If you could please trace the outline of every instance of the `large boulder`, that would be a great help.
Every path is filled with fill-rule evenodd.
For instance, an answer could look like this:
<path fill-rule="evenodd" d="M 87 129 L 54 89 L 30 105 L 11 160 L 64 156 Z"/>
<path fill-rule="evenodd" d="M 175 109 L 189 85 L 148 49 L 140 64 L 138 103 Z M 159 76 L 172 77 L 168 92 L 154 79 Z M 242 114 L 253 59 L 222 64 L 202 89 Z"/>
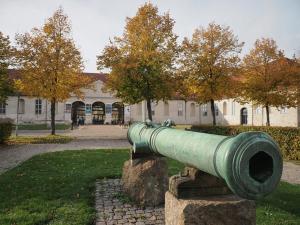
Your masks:
<path fill-rule="evenodd" d="M 161 157 L 151 157 L 139 159 L 129 160 L 124 163 L 123 170 L 122 179 L 123 189 L 126 194 L 135 202 L 139 205 L 146 206 L 156 206 L 164 203 L 165 193 L 168 188 L 168 175 L 167 164 L 165 159 Z"/>

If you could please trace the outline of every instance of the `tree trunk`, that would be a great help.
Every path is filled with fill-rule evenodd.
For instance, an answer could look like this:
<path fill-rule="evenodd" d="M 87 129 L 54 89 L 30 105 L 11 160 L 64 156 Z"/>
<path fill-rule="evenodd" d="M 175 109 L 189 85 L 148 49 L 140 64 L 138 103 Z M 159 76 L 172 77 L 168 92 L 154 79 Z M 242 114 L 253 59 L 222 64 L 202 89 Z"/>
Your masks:
<path fill-rule="evenodd" d="M 55 135 L 55 113 L 56 109 L 55 111 L 55 105 L 56 101 L 57 100 L 53 99 L 51 101 L 51 134 L 54 135 Z"/>
<path fill-rule="evenodd" d="M 268 104 L 265 106 L 266 110 L 266 115 L 267 119 L 266 126 L 270 126 L 270 122 L 269 113 L 269 105 Z"/>
<path fill-rule="evenodd" d="M 152 113 L 151 104 L 151 100 L 149 99 L 147 99 L 147 105 L 148 119 L 152 121 Z"/>
<path fill-rule="evenodd" d="M 216 124 L 216 120 L 215 109 L 214 101 L 212 98 L 210 101 L 211 107 L 211 111 L 213 119 L 213 126 L 217 125 Z"/>

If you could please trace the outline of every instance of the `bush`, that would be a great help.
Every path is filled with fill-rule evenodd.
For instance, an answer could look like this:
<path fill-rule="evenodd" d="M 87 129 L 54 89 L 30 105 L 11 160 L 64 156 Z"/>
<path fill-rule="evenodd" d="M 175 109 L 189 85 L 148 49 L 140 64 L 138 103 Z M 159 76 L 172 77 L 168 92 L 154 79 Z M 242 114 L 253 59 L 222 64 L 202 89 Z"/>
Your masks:
<path fill-rule="evenodd" d="M 0 119 L 0 144 L 4 143 L 11 135 L 12 129 L 13 124 L 11 119 Z"/>
<path fill-rule="evenodd" d="M 31 136 L 23 136 L 11 137 L 5 142 L 9 145 L 28 144 L 64 144 L 69 142 L 73 140 L 73 138 L 68 136 L 58 135 L 49 135 L 47 136 L 37 136 L 39 137 Z"/>
<path fill-rule="evenodd" d="M 230 136 L 232 135 L 236 135 L 242 132 L 253 131 L 260 131 L 268 133 L 278 144 L 281 150 L 284 159 L 291 160 L 300 160 L 300 129 L 293 127 L 276 127 L 254 126 L 220 126 L 198 125 L 193 125 L 191 128 L 192 131 L 208 133 L 222 135 Z"/>

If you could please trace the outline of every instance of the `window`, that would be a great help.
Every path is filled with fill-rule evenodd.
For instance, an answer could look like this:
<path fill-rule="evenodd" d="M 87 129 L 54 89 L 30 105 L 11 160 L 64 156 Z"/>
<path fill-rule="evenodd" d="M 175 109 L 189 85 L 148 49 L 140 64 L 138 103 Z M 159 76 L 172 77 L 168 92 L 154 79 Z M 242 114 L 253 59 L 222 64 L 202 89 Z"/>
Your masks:
<path fill-rule="evenodd" d="M 105 104 L 105 114 L 112 114 L 112 104 Z"/>
<path fill-rule="evenodd" d="M 288 112 L 288 108 L 286 107 L 281 107 L 280 110 L 280 114 L 286 114 Z"/>
<path fill-rule="evenodd" d="M 231 105 L 232 116 L 233 115 L 235 115 L 235 101 L 233 101 Z"/>
<path fill-rule="evenodd" d="M 178 102 L 177 107 L 178 105 L 178 116 L 183 116 L 183 103 L 182 102 Z"/>
<path fill-rule="evenodd" d="M 86 104 L 86 109 L 85 110 L 86 114 L 91 114 L 92 112 L 92 105 L 90 104 Z"/>
<path fill-rule="evenodd" d="M 200 107 L 202 107 L 202 114 L 203 116 L 207 116 L 207 104 L 204 104 Z"/>
<path fill-rule="evenodd" d="M 166 102 L 164 104 L 164 114 L 165 116 L 169 116 L 169 104 L 170 103 Z"/>
<path fill-rule="evenodd" d="M 71 113 L 72 105 L 73 104 L 66 104 L 65 107 L 65 112 L 67 113 Z"/>
<path fill-rule="evenodd" d="M 191 103 L 191 107 L 190 116 L 193 117 L 195 116 L 195 111 L 196 111 L 195 107 L 195 103 Z"/>
<path fill-rule="evenodd" d="M 155 102 L 151 102 L 151 112 L 153 117 L 155 114 L 155 108 L 157 104 Z"/>
<path fill-rule="evenodd" d="M 262 113 L 262 108 L 259 106 L 257 106 L 253 109 L 255 110 L 255 114 L 259 115 L 260 114 Z"/>
<path fill-rule="evenodd" d="M 19 99 L 19 109 L 18 113 L 20 114 L 24 114 L 25 112 L 25 100 L 23 99 Z"/>
<path fill-rule="evenodd" d="M 0 103 L 0 114 L 6 114 L 6 103 Z"/>
<path fill-rule="evenodd" d="M 35 114 L 41 114 L 42 112 L 42 100 L 40 99 L 36 99 L 35 102 Z"/>
<path fill-rule="evenodd" d="M 219 109 L 217 104 L 213 105 L 215 106 L 215 115 L 218 116 L 219 114 Z"/>
<path fill-rule="evenodd" d="M 227 102 L 223 102 L 223 115 L 227 115 Z"/>

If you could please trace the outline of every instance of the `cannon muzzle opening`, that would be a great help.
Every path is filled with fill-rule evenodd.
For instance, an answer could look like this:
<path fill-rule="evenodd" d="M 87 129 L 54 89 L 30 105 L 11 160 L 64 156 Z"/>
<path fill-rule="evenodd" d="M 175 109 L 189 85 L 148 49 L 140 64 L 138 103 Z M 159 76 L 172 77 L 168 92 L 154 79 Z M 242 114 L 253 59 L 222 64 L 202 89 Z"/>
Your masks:
<path fill-rule="evenodd" d="M 273 160 L 271 156 L 270 156 L 266 153 L 262 151 L 261 151 L 257 153 L 250 159 L 249 164 L 249 169 L 250 177 L 257 181 L 261 183 L 265 182 L 273 173 Z"/>
<path fill-rule="evenodd" d="M 219 165 L 225 165 L 223 164 L 215 164 L 218 172 L 226 181 L 232 191 L 241 197 L 249 199 L 257 199 L 265 196 L 271 193 L 275 189 L 279 182 L 281 177 L 283 164 L 282 162 L 282 158 L 277 145 L 270 136 L 262 132 L 244 132 L 233 138 L 228 140 L 230 142 L 226 149 L 232 149 L 227 151 L 228 155 L 222 157 L 222 152 L 226 152 L 221 150 L 220 149 L 218 157 L 226 158 L 226 168 L 218 168 Z M 224 142 L 224 147 L 227 145 Z"/>

